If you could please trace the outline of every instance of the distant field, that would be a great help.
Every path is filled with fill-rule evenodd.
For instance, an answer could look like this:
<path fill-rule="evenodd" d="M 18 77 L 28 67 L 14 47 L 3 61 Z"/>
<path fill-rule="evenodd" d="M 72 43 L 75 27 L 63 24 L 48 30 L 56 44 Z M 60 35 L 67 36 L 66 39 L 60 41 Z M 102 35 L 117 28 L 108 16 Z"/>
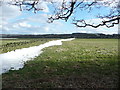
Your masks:
<path fill-rule="evenodd" d="M 52 40 L 54 39 L 32 39 L 28 38 L 30 39 L 6 39 L 0 40 L 0 53 L 5 53 L 9 51 L 12 51 L 18 49 L 25 48 L 33 46 L 36 46 L 44 43 L 48 41 Z"/>
<path fill-rule="evenodd" d="M 118 56 L 118 40 L 116 39 L 76 39 L 72 41 L 63 42 L 63 46 L 55 46 L 46 48 L 42 54 L 33 60 L 26 63 L 24 68 L 17 71 L 11 71 L 2 75 L 3 81 L 3 88 L 41 88 L 39 87 L 45 88 L 49 87 L 56 88 L 62 88 L 60 87 L 69 88 L 117 88 L 118 86 Z M 36 42 L 25 44 L 27 46 L 37 45 L 40 41 L 36 41 Z M 3 45 L 7 45 L 5 43 L 5 41 Z M 29 39 L 28 41 L 25 42 L 29 42 Z M 21 48 L 23 47 L 22 45 Z"/>

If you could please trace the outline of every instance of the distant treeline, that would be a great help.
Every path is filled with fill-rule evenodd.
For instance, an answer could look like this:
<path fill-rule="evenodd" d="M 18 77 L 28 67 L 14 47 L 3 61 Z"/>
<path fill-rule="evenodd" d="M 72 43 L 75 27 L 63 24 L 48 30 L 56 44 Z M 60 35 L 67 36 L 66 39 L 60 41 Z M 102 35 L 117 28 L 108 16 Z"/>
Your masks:
<path fill-rule="evenodd" d="M 37 35 L 23 35 L 9 34 L 1 34 L 0 36 L 3 38 L 114 38 L 118 39 L 120 36 L 120 34 L 114 34 L 110 35 L 102 34 L 95 34 L 81 33 L 73 33 L 71 34 L 51 34 Z"/>

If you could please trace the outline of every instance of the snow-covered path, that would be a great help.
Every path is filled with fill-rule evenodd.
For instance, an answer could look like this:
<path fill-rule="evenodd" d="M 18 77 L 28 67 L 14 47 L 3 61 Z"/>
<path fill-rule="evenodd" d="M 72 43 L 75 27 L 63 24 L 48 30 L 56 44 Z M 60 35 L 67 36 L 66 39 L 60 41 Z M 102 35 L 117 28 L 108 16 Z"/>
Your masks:
<path fill-rule="evenodd" d="M 24 64 L 24 62 L 29 61 L 27 60 L 31 60 L 36 57 L 42 53 L 42 49 L 48 47 L 56 45 L 62 45 L 62 41 L 69 41 L 75 39 L 73 38 L 69 38 L 71 39 L 66 39 L 56 40 L 50 41 L 44 44 L 42 44 L 38 46 L 29 47 L 29 48 L 18 49 L 14 51 L 9 52 L 1 54 L 0 55 L 0 64 L 2 65 L 1 69 L 2 68 L 0 71 L 0 74 L 4 73 L 10 70 L 10 69 L 13 70 L 19 70 L 19 68 L 23 68 Z"/>

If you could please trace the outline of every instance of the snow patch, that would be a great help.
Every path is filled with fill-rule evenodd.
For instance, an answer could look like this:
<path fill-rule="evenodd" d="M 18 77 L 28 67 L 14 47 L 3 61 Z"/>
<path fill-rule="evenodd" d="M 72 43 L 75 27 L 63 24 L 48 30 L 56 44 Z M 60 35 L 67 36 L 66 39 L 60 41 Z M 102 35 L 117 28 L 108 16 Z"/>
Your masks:
<path fill-rule="evenodd" d="M 7 72 L 10 70 L 19 70 L 19 69 L 24 67 L 24 62 L 29 61 L 27 60 L 31 60 L 38 56 L 43 52 L 42 49 L 48 47 L 56 45 L 62 45 L 62 41 L 70 41 L 74 39 L 75 38 L 69 38 L 71 39 L 66 39 L 56 40 L 50 41 L 44 44 L 42 44 L 38 46 L 29 47 L 29 48 L 18 49 L 14 51 L 9 52 L 1 54 L 0 53 L 0 57 L 1 61 L 0 59 L 0 65 L 2 62 L 2 71 L 1 69 L 0 74 Z"/>

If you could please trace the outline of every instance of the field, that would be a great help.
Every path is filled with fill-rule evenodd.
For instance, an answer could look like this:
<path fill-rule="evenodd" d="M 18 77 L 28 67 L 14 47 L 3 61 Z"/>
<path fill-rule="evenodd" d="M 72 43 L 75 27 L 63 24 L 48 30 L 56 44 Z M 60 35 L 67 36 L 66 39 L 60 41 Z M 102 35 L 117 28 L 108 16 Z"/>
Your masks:
<path fill-rule="evenodd" d="M 23 38 L 24 39 L 6 39 L 0 40 L 0 53 L 4 53 L 18 49 L 31 47 L 32 46 L 37 46 L 51 40 L 54 40 L 52 39 L 31 39 L 33 38 L 29 39 L 31 38 L 27 39 Z"/>
<path fill-rule="evenodd" d="M 118 86 L 118 81 L 119 77 L 118 72 L 118 40 L 116 39 L 76 39 L 72 41 L 63 42 L 63 46 L 56 46 L 45 48 L 43 53 L 39 56 L 34 59 L 34 60 L 27 62 L 26 63 L 23 69 L 18 70 L 14 71 L 11 70 L 9 73 L 6 73 L 2 75 L 2 79 L 3 88 L 54 88 L 117 88 Z M 26 39 L 20 42 L 28 42 L 30 41 L 30 43 L 26 43 L 23 45 L 19 46 L 20 48 L 25 47 L 36 45 L 46 42 L 45 40 L 49 41 L 46 39 L 41 42 L 41 40 L 39 39 L 34 39 L 35 42 L 31 42 L 31 40 L 30 40 L 26 41 Z M 8 47 L 2 47 L 2 53 L 7 52 L 8 48 Z M 13 47 L 9 47 L 9 50 L 11 50 L 17 49 L 17 46 Z M 3 41 L 3 45 L 6 45 L 6 42 Z M 15 43 L 19 43 L 17 41 L 17 39 Z"/>

